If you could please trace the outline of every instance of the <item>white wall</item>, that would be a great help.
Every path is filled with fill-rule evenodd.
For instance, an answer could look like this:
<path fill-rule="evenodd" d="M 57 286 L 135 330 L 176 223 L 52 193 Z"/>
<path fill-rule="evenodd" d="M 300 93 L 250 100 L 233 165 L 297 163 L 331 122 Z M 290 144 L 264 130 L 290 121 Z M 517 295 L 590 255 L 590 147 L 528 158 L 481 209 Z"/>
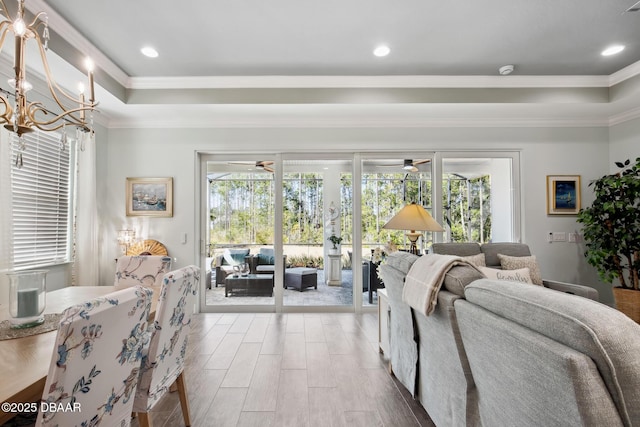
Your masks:
<path fill-rule="evenodd" d="M 573 231 L 577 229 L 574 216 L 552 217 L 546 215 L 546 174 L 578 174 L 582 176 L 583 205 L 593 200 L 586 190 L 587 183 L 608 171 L 609 148 L 607 128 L 555 128 L 400 128 L 314 129 L 306 128 L 266 129 L 111 129 L 108 133 L 108 142 L 98 147 L 99 170 L 98 181 L 101 251 L 101 284 L 112 284 L 116 252 L 116 231 L 126 226 L 145 229 L 147 233 L 144 237 L 159 240 L 166 245 L 171 256 L 177 257 L 177 267 L 200 262 L 194 235 L 196 219 L 195 168 L 197 151 L 215 152 L 266 152 L 363 151 L 459 150 L 522 150 L 521 168 L 523 215 L 523 241 L 529 244 L 533 253 L 537 255 L 545 278 L 590 285 L 599 290 L 603 302 L 612 302 L 611 292 L 607 285 L 600 284 L 594 270 L 584 262 L 582 246 L 575 244 L 545 242 L 548 231 Z M 174 177 L 174 217 L 143 219 L 125 217 L 125 177 Z M 189 235 L 187 244 L 180 244 L 180 235 L 185 232 Z"/>
<path fill-rule="evenodd" d="M 615 166 L 615 162 L 623 162 L 628 159 L 633 161 L 640 156 L 640 119 L 634 119 L 611 127 L 609 131 L 609 168 L 610 172 L 617 172 L 619 169 Z"/>

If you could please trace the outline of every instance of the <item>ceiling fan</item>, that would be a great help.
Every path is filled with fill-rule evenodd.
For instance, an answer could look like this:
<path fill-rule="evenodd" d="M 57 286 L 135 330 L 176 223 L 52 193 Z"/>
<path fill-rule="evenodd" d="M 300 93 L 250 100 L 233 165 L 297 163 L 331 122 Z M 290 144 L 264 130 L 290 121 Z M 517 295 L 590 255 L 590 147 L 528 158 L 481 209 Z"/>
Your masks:
<path fill-rule="evenodd" d="M 417 160 L 409 159 L 404 159 L 403 164 L 386 165 L 382 165 L 380 166 L 389 167 L 396 167 L 400 166 L 404 170 L 408 172 L 418 172 L 417 164 L 418 165 L 428 163 L 432 160 L 430 159 L 421 159 Z"/>
<path fill-rule="evenodd" d="M 272 161 L 258 161 L 254 162 L 229 162 L 229 164 L 246 165 L 254 165 L 257 169 L 262 169 L 267 172 L 273 173 L 274 169 L 270 166 L 274 164 L 274 162 Z"/>

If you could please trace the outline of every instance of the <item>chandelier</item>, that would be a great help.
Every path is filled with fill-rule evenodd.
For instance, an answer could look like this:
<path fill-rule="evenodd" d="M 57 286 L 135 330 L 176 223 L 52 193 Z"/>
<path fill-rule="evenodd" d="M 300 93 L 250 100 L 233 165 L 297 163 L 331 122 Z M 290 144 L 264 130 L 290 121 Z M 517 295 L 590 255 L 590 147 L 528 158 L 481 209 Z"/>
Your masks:
<path fill-rule="evenodd" d="M 88 133 L 93 138 L 93 123 L 92 113 L 97 105 L 94 94 L 93 67 L 91 62 L 87 60 L 89 95 L 89 99 L 85 100 L 84 89 L 81 84 L 79 97 L 74 97 L 63 89 L 53 80 L 46 56 L 48 50 L 49 34 L 48 21 L 45 12 L 38 12 L 29 25 L 25 21 L 24 0 L 17 0 L 18 9 L 13 20 L 4 0 L 0 0 L 1 12 L 7 19 L 0 23 L 0 53 L 8 34 L 12 33 L 15 41 L 14 66 L 15 77 L 7 81 L 12 90 L 0 89 L 0 124 L 4 123 L 5 128 L 17 134 L 19 151 L 16 160 L 16 166 L 22 166 L 22 152 L 26 148 L 22 135 L 33 131 L 37 128 L 43 131 L 52 131 L 63 128 L 61 144 L 63 148 L 66 142 L 65 125 L 75 126 L 79 133 Z M 28 101 L 27 92 L 32 88 L 32 84 L 28 82 L 26 72 L 26 43 L 32 39 L 36 42 L 48 89 L 54 102 L 61 111 L 57 112 L 50 111 L 41 101 Z M 90 116 L 89 123 L 85 115 L 88 111 Z"/>

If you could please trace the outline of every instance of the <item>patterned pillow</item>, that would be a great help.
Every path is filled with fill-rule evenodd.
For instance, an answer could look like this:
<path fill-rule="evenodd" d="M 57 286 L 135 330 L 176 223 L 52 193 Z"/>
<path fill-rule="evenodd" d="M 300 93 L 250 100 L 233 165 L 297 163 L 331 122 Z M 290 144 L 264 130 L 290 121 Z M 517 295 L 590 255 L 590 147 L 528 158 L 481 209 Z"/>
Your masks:
<path fill-rule="evenodd" d="M 479 267 L 480 271 L 489 279 L 498 280 L 506 280 L 523 283 L 533 284 L 532 280 L 530 276 L 530 272 L 529 268 L 516 269 L 512 270 L 503 270 L 491 268 L 483 267 Z"/>
<path fill-rule="evenodd" d="M 498 254 L 502 269 L 507 270 L 514 270 L 524 268 L 529 268 L 532 281 L 534 284 L 542 286 L 543 283 L 539 266 L 534 255 L 530 256 L 518 257 L 509 256 L 501 254 Z"/>
<path fill-rule="evenodd" d="M 477 267 L 486 267 L 485 253 L 481 253 L 479 254 L 468 256 L 464 256 L 461 258 L 467 261 Z"/>

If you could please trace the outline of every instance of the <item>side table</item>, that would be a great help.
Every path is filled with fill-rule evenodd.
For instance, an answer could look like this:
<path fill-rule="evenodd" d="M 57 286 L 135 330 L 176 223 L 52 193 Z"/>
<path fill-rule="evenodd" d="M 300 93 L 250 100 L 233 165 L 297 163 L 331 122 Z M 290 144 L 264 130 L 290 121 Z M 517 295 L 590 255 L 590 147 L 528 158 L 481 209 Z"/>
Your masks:
<path fill-rule="evenodd" d="M 383 288 L 378 290 L 378 307 L 379 327 L 378 336 L 379 352 L 386 356 L 384 357 L 388 359 L 390 355 L 389 353 L 390 349 L 389 342 L 389 329 L 390 307 L 388 301 L 387 291 Z M 390 362 L 389 363 L 389 369 L 391 369 Z"/>
<path fill-rule="evenodd" d="M 326 280 L 327 285 L 332 286 L 341 286 L 342 282 L 341 277 L 342 270 L 341 261 L 342 254 L 328 254 L 329 259 L 328 272 Z"/>

